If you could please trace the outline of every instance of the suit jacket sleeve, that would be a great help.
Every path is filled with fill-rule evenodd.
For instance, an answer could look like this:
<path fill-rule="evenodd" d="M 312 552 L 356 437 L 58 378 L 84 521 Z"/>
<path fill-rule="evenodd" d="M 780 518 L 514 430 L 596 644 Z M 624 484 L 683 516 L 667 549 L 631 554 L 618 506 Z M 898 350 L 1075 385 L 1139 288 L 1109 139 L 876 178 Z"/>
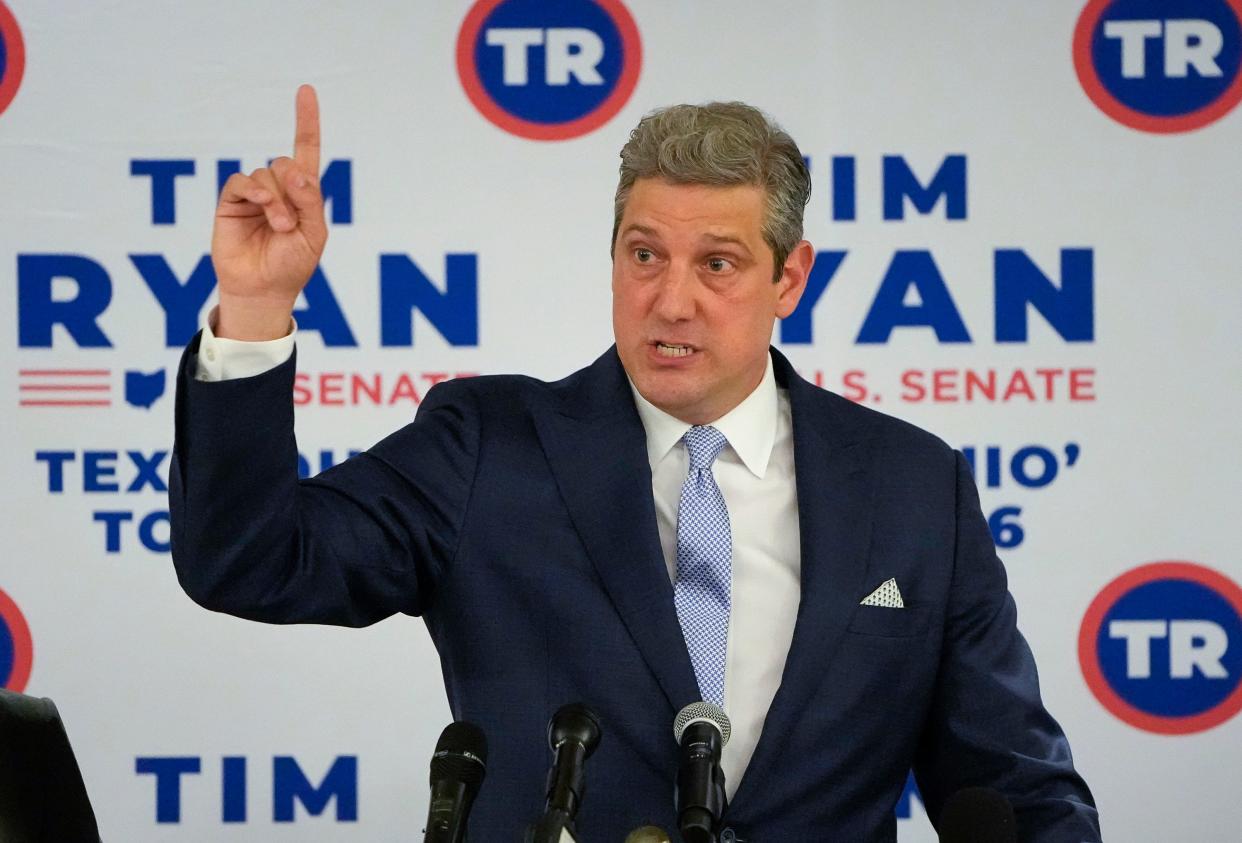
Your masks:
<path fill-rule="evenodd" d="M 1020 840 L 1044 843 L 1100 840 L 1098 817 L 1090 791 L 1074 769 L 1067 739 L 1041 701 L 1033 655 L 1016 626 L 1016 608 L 980 506 L 973 476 L 961 453 L 957 455 L 956 545 L 943 648 L 936 693 L 916 757 L 915 773 L 930 819 L 937 821 L 945 800 L 960 788 L 985 785 L 1001 791 L 1014 806 Z"/>
<path fill-rule="evenodd" d="M 276 368 L 252 377 L 205 383 L 193 378 L 199 335 L 184 353 L 178 375 L 174 456 L 170 472 L 171 553 L 182 588 L 198 603 L 211 609 L 266 622 L 315 622 L 361 627 L 398 612 L 421 614 L 432 600 L 439 572 L 452 562 L 474 477 L 480 423 L 468 390 L 450 382 L 429 390 L 414 421 L 365 452 L 311 479 L 299 481 L 292 398 L 296 354 Z"/>

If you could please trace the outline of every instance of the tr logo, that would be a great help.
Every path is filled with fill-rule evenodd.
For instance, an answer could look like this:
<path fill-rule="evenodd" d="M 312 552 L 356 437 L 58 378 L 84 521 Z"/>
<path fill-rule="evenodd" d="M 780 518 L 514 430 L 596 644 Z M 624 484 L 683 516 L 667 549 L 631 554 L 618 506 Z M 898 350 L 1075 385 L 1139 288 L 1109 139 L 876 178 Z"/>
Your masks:
<path fill-rule="evenodd" d="M 25 688 L 30 675 L 32 659 L 32 645 L 30 631 L 25 619 L 16 604 L 4 591 L 0 589 L 0 687 L 17 692 L 22 692 Z"/>
<path fill-rule="evenodd" d="M 4 112 L 14 98 L 22 79 L 25 63 L 24 42 L 16 20 L 2 0 L 0 0 L 0 113 Z"/>
<path fill-rule="evenodd" d="M 530 47 L 545 47 L 545 83 L 549 86 L 568 86 L 572 74 L 579 83 L 589 86 L 604 85 L 604 80 L 597 69 L 604 55 L 604 41 L 590 29 L 558 27 L 545 29 L 531 28 L 495 28 L 486 30 L 486 45 L 502 48 L 503 85 L 509 87 L 530 85 L 527 60 Z"/>
<path fill-rule="evenodd" d="M 1075 68 L 1083 88 L 1094 103 L 1109 116 L 1130 128 L 1159 133 L 1182 132 L 1200 128 L 1227 114 L 1242 97 L 1242 0 L 1091 0 L 1081 14 L 1075 31 L 1073 51 Z"/>
<path fill-rule="evenodd" d="M 465 92 L 474 105 L 492 124 L 521 137 L 539 140 L 558 140 L 580 136 L 607 122 L 623 107 L 636 85 L 642 58 L 637 26 L 620 0 L 478 0 L 464 19 L 457 41 L 457 69 Z"/>
<path fill-rule="evenodd" d="M 1168 734 L 1181 734 L 1206 730 L 1232 717 L 1242 706 L 1242 589 L 1221 573 L 1187 562 L 1160 562 L 1139 567 L 1115 579 L 1095 598 L 1084 617 L 1079 637 L 1079 658 L 1087 683 L 1100 702 L 1117 717 L 1141 729 Z"/>

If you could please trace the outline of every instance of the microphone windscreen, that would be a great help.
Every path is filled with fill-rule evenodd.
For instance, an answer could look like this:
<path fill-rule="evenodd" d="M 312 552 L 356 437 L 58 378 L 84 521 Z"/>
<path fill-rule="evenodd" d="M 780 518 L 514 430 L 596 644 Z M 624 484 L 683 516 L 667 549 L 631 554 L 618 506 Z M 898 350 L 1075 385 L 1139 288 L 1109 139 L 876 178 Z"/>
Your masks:
<path fill-rule="evenodd" d="M 653 826 L 646 826 L 633 830 L 625 839 L 625 843 L 671 843 L 671 839 L 666 831 L 660 828 Z"/>
<path fill-rule="evenodd" d="M 599 744 L 602 732 L 599 716 L 589 707 L 581 703 L 571 703 L 563 706 L 555 712 L 549 723 L 548 730 L 549 746 L 554 752 L 563 742 L 572 741 L 582 744 L 585 751 L 585 757 L 589 758 Z"/>
<path fill-rule="evenodd" d="M 722 747 L 727 744 L 731 735 L 731 723 L 727 715 L 719 706 L 707 701 L 699 701 L 685 706 L 676 716 L 674 726 L 674 737 L 676 742 L 680 743 L 683 733 L 694 722 L 711 722 L 721 734 L 721 743 Z"/>
<path fill-rule="evenodd" d="M 433 786 L 437 780 L 450 778 L 476 787 L 483 780 L 488 751 L 486 738 L 482 730 L 475 724 L 465 721 L 450 723 L 443 731 L 438 741 L 431 763 L 431 779 Z"/>
<path fill-rule="evenodd" d="M 959 791 L 948 799 L 940 815 L 939 836 L 940 843 L 1017 843 L 1016 821 L 1012 807 L 1004 795 L 994 789 L 983 787 L 971 787 Z"/>

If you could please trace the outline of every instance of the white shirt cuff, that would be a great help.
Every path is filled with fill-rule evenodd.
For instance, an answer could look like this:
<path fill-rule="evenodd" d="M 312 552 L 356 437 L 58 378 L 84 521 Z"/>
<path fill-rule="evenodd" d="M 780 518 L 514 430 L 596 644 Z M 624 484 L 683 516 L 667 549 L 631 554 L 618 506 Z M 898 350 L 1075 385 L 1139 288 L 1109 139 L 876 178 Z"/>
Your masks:
<path fill-rule="evenodd" d="M 209 313 L 201 336 L 196 365 L 195 380 L 211 382 L 250 377 L 270 370 L 286 362 L 293 353 L 297 328 L 296 320 L 291 320 L 291 332 L 283 338 L 266 341 L 243 341 L 216 337 L 212 329 L 217 320 L 217 307 L 213 307 Z"/>

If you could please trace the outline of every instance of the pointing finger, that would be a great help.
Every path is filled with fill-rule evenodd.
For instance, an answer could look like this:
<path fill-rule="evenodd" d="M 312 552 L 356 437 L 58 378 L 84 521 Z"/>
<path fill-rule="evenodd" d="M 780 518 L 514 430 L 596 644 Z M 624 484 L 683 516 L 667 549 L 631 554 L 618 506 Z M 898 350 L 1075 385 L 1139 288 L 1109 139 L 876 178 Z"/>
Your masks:
<path fill-rule="evenodd" d="M 296 127 L 293 159 L 305 173 L 317 180 L 319 175 L 320 147 L 320 126 L 317 96 L 314 88 L 309 85 L 301 85 L 298 90 L 296 98 Z"/>

